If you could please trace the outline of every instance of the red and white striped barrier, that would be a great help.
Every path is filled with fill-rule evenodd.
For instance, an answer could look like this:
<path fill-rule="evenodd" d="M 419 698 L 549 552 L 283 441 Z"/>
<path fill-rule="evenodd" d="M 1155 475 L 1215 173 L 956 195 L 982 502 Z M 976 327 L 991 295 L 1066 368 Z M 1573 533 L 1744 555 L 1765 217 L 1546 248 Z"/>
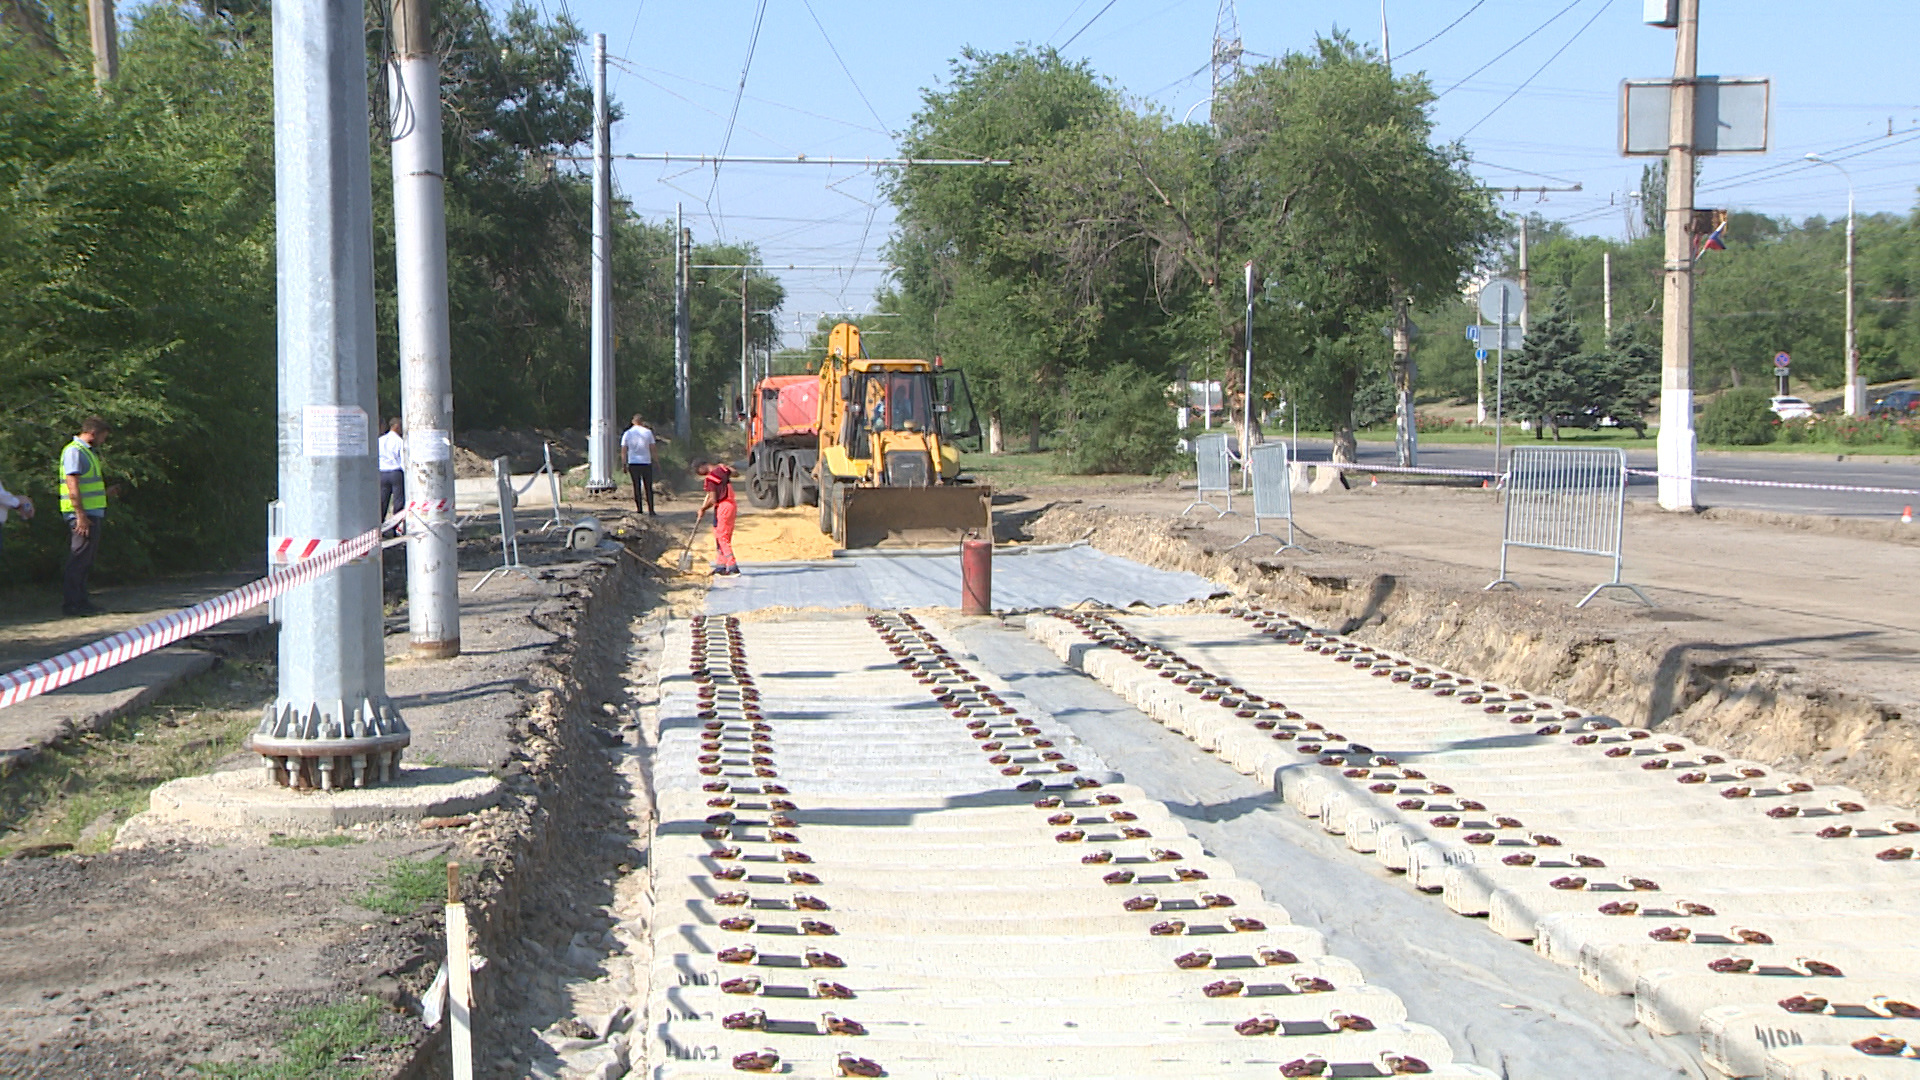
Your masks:
<path fill-rule="evenodd" d="M 1855 493 L 1920 496 L 1920 489 L 1762 480 L 1728 478 L 1694 474 L 1690 479 L 1698 483 L 1715 483 L 1728 485 L 1786 489 L 1829 491 Z M 1671 474 L 1661 474 L 1654 470 L 1630 469 L 1626 471 L 1631 475 L 1651 478 L 1684 480 L 1690 477 Z"/>
<path fill-rule="evenodd" d="M 347 541 L 313 541 L 333 545 L 292 560 L 289 565 L 247 585 L 134 628 L 0 676 L 0 709 L 37 697 L 190 636 L 244 612 L 372 553 L 380 544 L 381 528 L 376 528 Z M 295 538 L 285 538 L 291 555 Z"/>

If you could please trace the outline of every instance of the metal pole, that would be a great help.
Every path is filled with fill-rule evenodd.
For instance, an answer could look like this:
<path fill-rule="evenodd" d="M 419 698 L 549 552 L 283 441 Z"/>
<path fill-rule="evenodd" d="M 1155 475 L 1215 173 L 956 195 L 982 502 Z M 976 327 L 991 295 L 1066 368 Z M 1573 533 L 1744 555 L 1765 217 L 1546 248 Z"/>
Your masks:
<path fill-rule="evenodd" d="M 1529 257 L 1530 223 L 1527 215 L 1522 214 L 1520 224 L 1518 277 L 1521 297 L 1521 306 L 1519 314 L 1519 324 L 1525 334 L 1529 328 L 1530 304 L 1530 262 Z"/>
<path fill-rule="evenodd" d="M 1692 221 L 1694 194 L 1694 148 L 1699 0 L 1679 0 L 1675 66 L 1670 115 L 1666 215 L 1662 393 L 1657 447 L 1659 504 L 1667 510 L 1692 510 L 1695 504 L 1694 474 L 1696 447 L 1693 412 L 1692 371 L 1694 294 Z"/>
<path fill-rule="evenodd" d="M 1253 392 L 1251 379 L 1254 305 L 1254 285 L 1255 269 L 1252 260 L 1245 263 L 1245 277 L 1246 297 L 1243 388 L 1243 430 L 1241 451 L 1243 472 L 1246 466 L 1247 456 L 1254 442 L 1254 429 L 1251 419 Z"/>
<path fill-rule="evenodd" d="M 741 272 L 741 334 L 740 357 L 740 417 L 743 428 L 747 426 L 751 397 L 751 389 L 748 382 L 748 331 L 749 309 L 748 305 L 750 269 L 743 268 Z"/>
<path fill-rule="evenodd" d="M 1865 381 L 1859 370 L 1859 356 L 1856 344 L 1855 302 L 1855 199 L 1852 181 L 1849 174 L 1847 178 L 1849 192 L 1846 237 L 1845 287 L 1846 291 L 1845 342 L 1845 375 L 1844 408 L 1848 416 L 1861 416 L 1865 408 Z"/>
<path fill-rule="evenodd" d="M 452 469 L 450 348 L 439 69 L 431 35 L 430 0 L 393 0 L 393 56 L 388 73 L 390 87 L 398 327 L 402 415 L 408 440 L 406 491 L 410 653 L 425 659 L 457 656 L 461 648 L 454 479 Z"/>
<path fill-rule="evenodd" d="M 594 35 L 594 104 L 592 218 L 592 294 L 590 358 L 589 491 L 606 492 L 615 488 L 614 374 L 610 259 L 611 221 L 611 170 L 609 158 L 610 115 L 606 87 L 607 62 L 605 34 Z"/>
<path fill-rule="evenodd" d="M 1476 426 L 1484 426 L 1487 419 L 1487 412 L 1485 404 L 1484 329 L 1481 329 L 1475 340 L 1476 366 Z M 1480 328 L 1480 315 L 1476 313 L 1476 328 Z"/>
<path fill-rule="evenodd" d="M 1504 345 L 1510 314 L 1508 306 L 1509 291 L 1503 288 L 1501 292 L 1501 312 L 1500 325 L 1495 329 L 1498 336 L 1496 355 L 1495 432 L 1495 449 L 1494 472 L 1502 473 L 1504 370 Z"/>
<path fill-rule="evenodd" d="M 684 446 L 690 438 L 689 361 L 690 343 L 690 322 L 688 284 L 690 256 L 687 231 L 684 227 L 681 204 L 676 204 L 675 250 L 676 256 L 674 295 L 675 303 L 675 350 L 674 373 L 675 397 L 675 434 Z"/>
<path fill-rule="evenodd" d="M 1610 336 L 1613 323 L 1613 298 L 1611 274 L 1611 252 L 1603 252 L 1603 323 L 1605 333 Z"/>
<path fill-rule="evenodd" d="M 114 0 L 89 0 L 88 7 L 90 38 L 93 57 L 93 69 L 96 89 L 100 90 L 117 77 L 118 64 L 117 41 L 117 22 Z"/>
<path fill-rule="evenodd" d="M 377 489 L 369 420 L 377 408 L 367 57 L 363 7 L 357 0 L 277 0 L 273 22 L 278 354 L 278 488 L 286 534 L 325 540 L 352 539 L 376 527 Z M 381 581 L 379 562 L 368 558 L 285 594 L 279 640 L 278 693 L 249 744 L 268 758 L 276 781 L 302 786 L 338 787 L 392 776 L 410 733 L 385 693 Z"/>
<path fill-rule="evenodd" d="M 1391 75 L 1392 69 L 1392 58 L 1386 4 L 1386 0 L 1381 0 L 1380 5 L 1381 37 L 1383 62 L 1388 74 Z"/>

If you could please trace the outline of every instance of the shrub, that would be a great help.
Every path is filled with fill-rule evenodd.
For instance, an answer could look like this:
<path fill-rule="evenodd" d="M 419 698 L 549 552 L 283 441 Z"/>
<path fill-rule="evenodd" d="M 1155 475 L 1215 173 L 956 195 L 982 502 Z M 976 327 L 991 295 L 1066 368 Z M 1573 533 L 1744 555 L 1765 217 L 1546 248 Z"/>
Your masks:
<path fill-rule="evenodd" d="M 1096 375 L 1077 377 L 1070 389 L 1072 411 L 1066 449 L 1068 471 L 1083 474 L 1120 473 L 1149 474 L 1166 471 L 1175 464 L 1177 439 L 1174 417 L 1163 388 L 1166 380 L 1151 375 L 1132 365 L 1120 365 Z"/>
<path fill-rule="evenodd" d="M 1723 445 L 1761 445 L 1774 441 L 1778 420 L 1771 411 L 1769 395 L 1757 388 L 1741 387 L 1726 390 L 1707 405 L 1699 427 L 1699 437 L 1702 442 Z"/>
<path fill-rule="evenodd" d="M 1449 431 L 1456 427 L 1456 420 L 1451 417 L 1438 416 L 1415 412 L 1415 425 L 1417 433 L 1433 433 Z"/>

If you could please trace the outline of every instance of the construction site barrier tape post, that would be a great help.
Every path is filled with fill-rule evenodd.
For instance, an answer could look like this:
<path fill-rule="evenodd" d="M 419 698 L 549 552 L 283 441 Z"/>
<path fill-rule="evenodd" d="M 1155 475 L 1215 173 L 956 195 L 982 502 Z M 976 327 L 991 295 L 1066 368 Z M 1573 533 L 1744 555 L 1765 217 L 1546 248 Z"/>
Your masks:
<path fill-rule="evenodd" d="M 50 692 L 183 639 L 280 596 L 289 591 L 368 555 L 381 546 L 381 532 L 393 519 L 339 545 L 236 589 L 131 629 L 0 676 L 0 709 Z"/>

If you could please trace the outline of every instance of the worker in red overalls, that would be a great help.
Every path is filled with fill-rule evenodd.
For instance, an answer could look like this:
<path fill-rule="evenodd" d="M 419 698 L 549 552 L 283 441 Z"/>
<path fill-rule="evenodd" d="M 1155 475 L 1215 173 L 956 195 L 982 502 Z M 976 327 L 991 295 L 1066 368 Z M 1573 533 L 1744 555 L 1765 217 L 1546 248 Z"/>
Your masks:
<path fill-rule="evenodd" d="M 695 528 L 708 509 L 713 510 L 716 554 L 713 572 L 716 576 L 737 575 L 739 571 L 732 548 L 731 542 L 737 511 L 737 505 L 731 487 L 732 472 L 725 464 L 701 461 L 694 464 L 694 472 L 703 478 L 705 495 L 696 517 Z"/>

